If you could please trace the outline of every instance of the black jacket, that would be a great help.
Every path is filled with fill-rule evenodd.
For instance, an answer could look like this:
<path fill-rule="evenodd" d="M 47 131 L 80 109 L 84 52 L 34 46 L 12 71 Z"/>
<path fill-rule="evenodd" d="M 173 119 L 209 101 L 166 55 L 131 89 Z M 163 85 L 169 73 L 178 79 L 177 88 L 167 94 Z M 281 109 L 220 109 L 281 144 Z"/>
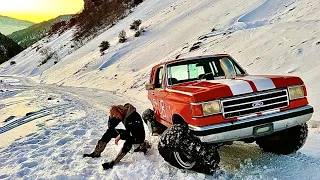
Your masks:
<path fill-rule="evenodd" d="M 129 108 L 126 115 L 122 122 L 124 125 L 126 130 L 124 131 L 119 131 L 119 132 L 121 139 L 126 140 L 131 140 L 137 143 L 143 142 L 145 139 L 145 132 L 142 119 L 139 113 L 137 113 L 135 108 L 131 105 L 129 104 L 124 105 Z M 109 119 L 109 124 L 108 122 L 109 127 L 107 128 L 111 129 L 115 129 L 115 127 L 121 122 L 117 119 Z"/>

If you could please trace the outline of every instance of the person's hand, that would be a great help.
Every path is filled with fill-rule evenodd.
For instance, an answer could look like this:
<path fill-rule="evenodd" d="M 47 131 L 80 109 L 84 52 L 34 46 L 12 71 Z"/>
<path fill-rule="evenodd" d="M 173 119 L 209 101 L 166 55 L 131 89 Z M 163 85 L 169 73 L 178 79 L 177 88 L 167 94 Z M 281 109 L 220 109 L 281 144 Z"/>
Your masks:
<path fill-rule="evenodd" d="M 115 162 L 114 161 L 110 161 L 112 162 L 109 162 L 102 164 L 104 170 L 106 170 L 110 169 L 114 166 Z"/>
<path fill-rule="evenodd" d="M 118 135 L 115 140 L 115 144 L 118 145 L 118 143 L 120 140 L 120 135 Z"/>
<path fill-rule="evenodd" d="M 94 158 L 98 158 L 102 156 L 98 155 L 94 155 L 94 153 L 90 153 L 92 154 L 83 154 L 83 158 L 89 157 Z"/>

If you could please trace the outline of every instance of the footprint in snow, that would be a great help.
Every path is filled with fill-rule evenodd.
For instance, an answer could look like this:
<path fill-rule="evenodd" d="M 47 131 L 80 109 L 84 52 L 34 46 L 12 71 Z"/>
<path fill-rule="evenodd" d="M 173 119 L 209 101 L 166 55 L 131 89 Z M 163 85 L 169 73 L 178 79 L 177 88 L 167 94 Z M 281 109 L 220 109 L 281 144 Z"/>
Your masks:
<path fill-rule="evenodd" d="M 40 152 L 38 153 L 34 153 L 29 157 L 32 158 L 36 158 L 41 157 L 47 154 L 45 153 L 47 152 Z"/>
<path fill-rule="evenodd" d="M 51 131 L 49 130 L 47 130 L 44 132 L 45 136 L 49 136 L 47 135 L 51 134 Z"/>
<path fill-rule="evenodd" d="M 49 140 L 44 140 L 38 143 L 41 145 L 44 145 L 49 143 Z"/>
<path fill-rule="evenodd" d="M 9 177 L 9 175 L 5 174 L 4 175 L 0 175 L 0 179 L 4 179 Z"/>
<path fill-rule="evenodd" d="M 50 157 L 55 151 L 56 150 L 51 150 L 47 152 L 45 156 L 48 157 Z"/>
<path fill-rule="evenodd" d="M 73 132 L 73 135 L 80 136 L 84 136 L 86 134 L 86 130 L 77 130 Z"/>
<path fill-rule="evenodd" d="M 28 168 L 32 168 L 37 166 L 38 164 L 38 162 L 34 161 L 32 162 L 30 162 L 22 163 L 22 166 L 20 167 L 24 168 L 27 167 Z"/>
<path fill-rule="evenodd" d="M 32 139 L 34 140 L 27 141 L 22 144 L 28 145 L 29 143 L 29 145 L 33 144 L 37 144 L 41 141 L 38 139 Z"/>
<path fill-rule="evenodd" d="M 27 175 L 30 171 L 30 169 L 29 168 L 25 168 L 23 169 L 16 174 L 20 177 L 23 177 Z"/>
<path fill-rule="evenodd" d="M 32 144 L 27 147 L 30 149 L 35 149 L 39 148 L 39 145 Z"/>
<path fill-rule="evenodd" d="M 59 140 L 56 145 L 61 146 L 65 145 L 67 143 L 73 139 L 71 138 L 66 138 Z"/>
<path fill-rule="evenodd" d="M 19 164 L 24 162 L 29 159 L 25 157 L 23 157 L 17 160 L 18 165 Z"/>
<path fill-rule="evenodd" d="M 49 149 L 49 147 L 43 147 L 41 148 L 40 148 L 36 151 L 41 152 L 47 152 Z"/>

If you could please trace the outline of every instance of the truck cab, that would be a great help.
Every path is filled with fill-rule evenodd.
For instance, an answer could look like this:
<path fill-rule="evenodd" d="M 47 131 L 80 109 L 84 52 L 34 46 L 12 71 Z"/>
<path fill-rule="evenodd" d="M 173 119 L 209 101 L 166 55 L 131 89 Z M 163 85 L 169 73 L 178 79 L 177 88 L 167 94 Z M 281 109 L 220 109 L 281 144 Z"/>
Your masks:
<path fill-rule="evenodd" d="M 168 127 L 177 124 L 187 124 L 193 133 L 204 142 L 213 143 L 231 141 L 258 137 L 279 131 L 305 123 L 311 118 L 314 109 L 308 104 L 306 88 L 303 82 L 299 77 L 289 76 L 257 75 L 249 75 L 230 55 L 224 54 L 217 54 L 215 55 L 194 57 L 170 61 L 154 66 L 152 69 L 149 82 L 146 86 L 148 93 L 148 97 L 153 107 L 154 113 L 158 122 Z"/>

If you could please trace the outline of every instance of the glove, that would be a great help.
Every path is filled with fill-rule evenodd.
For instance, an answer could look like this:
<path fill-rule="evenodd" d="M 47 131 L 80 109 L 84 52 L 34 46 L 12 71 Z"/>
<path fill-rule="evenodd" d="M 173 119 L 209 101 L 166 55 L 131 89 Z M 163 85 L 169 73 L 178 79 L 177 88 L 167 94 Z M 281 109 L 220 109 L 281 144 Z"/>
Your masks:
<path fill-rule="evenodd" d="M 83 154 L 83 158 L 88 157 L 94 158 L 98 158 L 102 156 L 98 155 L 94 155 L 94 153 L 90 153 L 92 154 Z"/>
<path fill-rule="evenodd" d="M 116 162 L 112 161 L 110 162 L 109 162 L 102 164 L 104 170 L 107 170 L 113 168 L 113 167 L 115 163 Z"/>

